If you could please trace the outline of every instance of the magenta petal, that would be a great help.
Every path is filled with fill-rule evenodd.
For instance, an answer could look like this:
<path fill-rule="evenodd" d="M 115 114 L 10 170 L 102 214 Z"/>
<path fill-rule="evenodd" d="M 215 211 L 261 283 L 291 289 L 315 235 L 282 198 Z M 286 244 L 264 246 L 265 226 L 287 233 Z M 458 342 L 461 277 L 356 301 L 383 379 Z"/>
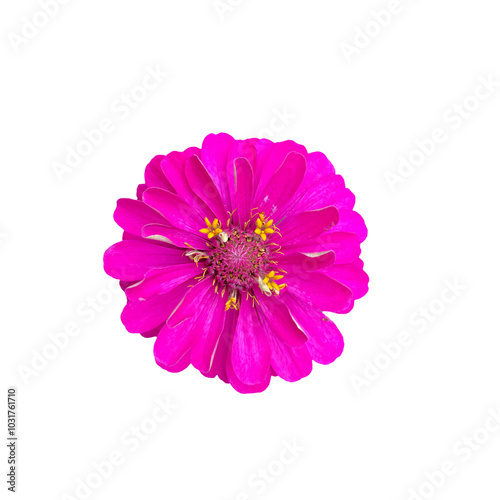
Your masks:
<path fill-rule="evenodd" d="M 210 307 L 207 308 L 201 319 L 201 323 L 196 342 L 192 349 L 191 356 L 191 362 L 193 366 L 202 372 L 206 373 L 211 370 L 217 347 L 224 327 L 225 311 L 225 300 L 219 295 L 214 295 L 213 301 Z"/>
<path fill-rule="evenodd" d="M 127 288 L 126 291 L 127 298 L 130 300 L 145 300 L 157 294 L 162 294 L 166 293 L 192 278 L 201 274 L 200 270 L 192 261 L 187 264 L 171 266 L 165 269 L 154 269 L 146 273 L 144 280 Z"/>
<path fill-rule="evenodd" d="M 335 265 L 325 270 L 324 273 L 328 276 L 348 287 L 353 293 L 354 299 L 358 299 L 364 296 L 368 290 L 369 277 L 362 269 L 363 265 L 362 261 L 358 259 L 358 262 L 340 265 Z M 359 264 L 359 263 L 361 263 L 361 268 Z"/>
<path fill-rule="evenodd" d="M 190 247 L 201 249 L 206 247 L 206 240 L 200 236 L 192 232 L 179 229 L 174 227 L 156 224 L 150 224 L 143 227 L 142 232 L 142 236 L 153 241 L 162 241 L 173 245 L 183 249 L 185 251 Z"/>
<path fill-rule="evenodd" d="M 157 188 L 150 188 L 145 191 L 143 197 L 145 203 L 164 215 L 169 222 L 177 228 L 198 233 L 199 229 L 206 226 L 201 215 L 196 212 L 193 208 L 180 197 L 165 190 Z M 151 221 L 152 224 L 158 221 Z"/>
<path fill-rule="evenodd" d="M 254 308 L 250 300 L 242 300 L 237 323 L 232 347 L 231 358 L 232 366 L 238 379 L 244 383 L 250 385 L 262 383 L 266 378 L 269 372 L 270 360 L 270 350 L 268 340 L 267 340 Z"/>
<path fill-rule="evenodd" d="M 279 341 L 273 334 L 271 330 L 271 325 L 266 325 L 265 329 L 268 334 L 268 338 L 271 350 L 271 365 L 277 375 L 288 382 L 295 382 L 309 375 L 312 370 L 312 362 L 311 355 L 305 345 L 301 347 L 293 348 Z"/>
<path fill-rule="evenodd" d="M 290 293 L 283 297 L 297 323 L 306 331 L 309 337 L 306 347 L 310 353 L 314 361 L 323 364 L 327 364 L 332 363 L 335 359 L 341 355 L 344 345 L 343 337 L 335 324 L 320 311 L 295 298 Z"/>
<path fill-rule="evenodd" d="M 335 263 L 335 256 L 334 252 L 330 251 L 312 257 L 302 253 L 290 253 L 292 254 L 279 255 L 276 259 L 279 268 L 283 268 L 287 273 L 294 274 L 300 274 L 310 272 L 316 272 L 323 269 L 328 268 Z"/>
<path fill-rule="evenodd" d="M 147 188 L 146 184 L 139 184 L 136 190 L 136 194 L 137 200 L 143 201 L 142 200 L 142 195 L 146 188 Z"/>
<path fill-rule="evenodd" d="M 114 220 L 123 230 L 140 237 L 141 235 L 141 230 L 143 226 L 151 223 L 166 224 L 167 222 L 165 218 L 159 213 L 150 207 L 142 201 L 123 198 L 118 200 L 116 209 L 114 213 Z"/>
<path fill-rule="evenodd" d="M 154 349 L 156 363 L 163 369 L 171 373 L 178 373 L 186 369 L 190 364 L 190 357 L 188 350 L 177 363 L 173 365 L 169 366 L 163 363 L 159 357 L 156 357 L 156 352 Z M 155 348 L 156 346 L 156 342 L 159 340 L 155 340 Z"/>
<path fill-rule="evenodd" d="M 230 345 L 233 339 L 238 317 L 238 311 L 231 309 L 224 313 L 224 325 L 217 344 L 210 369 L 206 372 L 202 372 L 203 375 L 212 378 L 217 376 L 226 383 L 229 383 L 226 366 L 229 359 L 230 362 Z"/>
<path fill-rule="evenodd" d="M 157 337 L 157 336 L 161 329 L 163 325 L 158 325 L 158 326 L 148 331 L 139 333 L 145 338 L 148 338 Z"/>
<path fill-rule="evenodd" d="M 352 210 L 355 203 L 355 198 L 352 192 L 346 188 L 344 180 L 340 175 L 329 174 L 310 184 L 302 185 L 298 191 L 296 197 L 299 201 L 294 207 L 294 212 L 299 212 L 317 209 L 327 206 L 335 206 L 338 210 L 345 209 Z"/>
<path fill-rule="evenodd" d="M 175 190 L 177 195 L 190 205 L 193 208 L 203 217 L 207 217 L 212 221 L 214 217 L 214 214 L 207 206 L 192 190 L 188 183 L 185 172 L 185 164 L 188 157 L 185 153 L 173 152 L 166 156 L 162 162 L 161 166 L 163 171 Z"/>
<path fill-rule="evenodd" d="M 334 207 L 330 206 L 317 210 L 299 213 L 287 219 L 279 228 L 282 236 L 280 243 L 283 248 L 320 236 L 322 233 L 327 232 L 339 221 L 339 211 Z"/>
<path fill-rule="evenodd" d="M 228 210 L 231 210 L 230 206 L 231 200 L 229 192 L 229 187 L 227 177 L 227 163 L 229 155 L 233 147 L 235 140 L 228 134 L 222 133 L 220 134 L 210 134 L 204 140 L 202 145 L 200 158 L 208 173 L 213 180 L 218 189 L 224 204 Z"/>
<path fill-rule="evenodd" d="M 291 275 L 287 276 L 287 288 L 283 291 L 291 293 L 305 302 L 323 311 L 329 311 L 343 314 L 348 312 L 352 309 L 354 302 L 353 295 L 350 289 L 336 281 L 321 273 L 305 273 L 301 275 Z"/>
<path fill-rule="evenodd" d="M 264 189 L 260 198 L 257 198 L 255 206 L 260 206 L 259 210 L 269 216 L 278 217 L 297 190 L 304 176 L 306 169 L 306 162 L 305 158 L 302 154 L 291 152 L 285 159 L 283 163 L 271 178 Z"/>
<path fill-rule="evenodd" d="M 121 318 L 124 325 L 129 332 L 134 333 L 146 332 L 165 322 L 182 298 L 188 289 L 187 283 L 180 286 L 168 293 L 159 295 L 143 301 L 128 301 L 122 313 Z"/>
<path fill-rule="evenodd" d="M 185 174 L 191 188 L 207 205 L 213 212 L 220 221 L 225 221 L 229 207 L 225 208 L 221 196 L 217 187 L 202 163 L 200 159 L 196 156 L 192 156 L 186 161 L 185 168 Z"/>
<path fill-rule="evenodd" d="M 107 274 L 117 279 L 129 281 L 141 280 L 149 270 L 157 268 L 164 268 L 170 266 L 184 264 L 190 260 L 182 254 L 182 250 L 167 248 L 144 241 L 132 240 L 127 240 L 115 244 L 108 249 L 104 255 L 104 268 Z"/>
<path fill-rule="evenodd" d="M 193 345 L 197 334 L 196 322 L 194 318 L 190 318 L 186 322 L 175 327 L 164 326 L 158 335 L 154 345 L 154 355 L 157 363 L 164 367 L 173 367 L 179 364 Z"/>
<path fill-rule="evenodd" d="M 290 314 L 285 304 L 278 298 L 274 296 L 268 297 L 259 291 L 255 291 L 259 306 L 259 318 L 261 314 L 268 319 L 271 332 L 281 341 L 293 347 L 298 347 L 304 345 L 307 341 L 307 337 L 305 333 L 297 327 Z"/>
<path fill-rule="evenodd" d="M 266 139 L 260 139 L 255 145 L 257 152 L 257 167 L 255 173 L 255 181 L 256 194 L 255 199 L 260 200 L 264 197 L 263 193 L 270 180 L 275 174 L 290 153 L 297 153 L 307 157 L 307 151 L 305 147 L 292 141 L 286 141 L 274 143 Z"/>
<path fill-rule="evenodd" d="M 257 151 L 255 145 L 257 141 L 255 138 L 243 141 L 236 141 L 228 155 L 227 168 L 227 176 L 231 205 L 233 210 L 237 207 L 236 202 L 237 198 L 235 178 L 236 172 L 235 165 L 235 161 L 239 159 L 244 159 L 249 163 L 252 180 L 252 189 L 245 192 L 245 196 L 250 197 L 249 203 L 251 203 L 253 196 L 253 182 L 254 170 L 257 164 Z M 245 222 L 250 218 L 248 217 L 242 222 Z M 243 192 L 240 188 L 240 194 Z"/>
<path fill-rule="evenodd" d="M 199 312 L 201 305 L 203 305 L 205 298 L 211 295 L 215 295 L 211 279 L 205 278 L 189 288 L 187 292 L 173 313 L 168 319 L 168 324 L 170 327 L 174 327 L 180 324 L 187 319 L 196 316 Z"/>
<path fill-rule="evenodd" d="M 234 177 L 233 175 L 234 184 L 235 200 L 233 205 L 236 209 L 235 217 L 242 226 L 249 220 L 252 207 L 253 187 L 253 179 L 254 175 L 252 170 L 252 166 L 246 158 L 236 158 L 233 165 L 234 171 Z"/>
<path fill-rule="evenodd" d="M 334 251 L 336 258 L 336 264 L 342 264 L 352 262 L 358 259 L 361 251 L 360 245 L 361 241 L 360 237 L 352 233 L 336 232 L 332 232 L 324 234 L 316 238 L 292 245 L 286 248 L 287 252 L 315 253 L 329 251 Z"/>
<path fill-rule="evenodd" d="M 234 389 L 238 392 L 242 394 L 246 394 L 259 393 L 265 391 L 270 384 L 272 367 L 271 369 L 270 367 L 262 383 L 256 384 L 245 384 L 237 377 L 232 364 L 230 356 L 228 356 L 226 368 L 227 377 L 229 382 Z"/>
<path fill-rule="evenodd" d="M 164 174 L 161 168 L 161 162 L 165 157 L 162 155 L 156 155 L 150 162 L 146 167 L 145 174 L 145 180 L 147 187 L 158 187 L 170 191 L 174 191 L 173 187 L 167 179 Z"/>
<path fill-rule="evenodd" d="M 336 226 L 331 230 L 337 232 L 344 232 L 353 233 L 359 236 L 361 241 L 365 240 L 367 236 L 367 229 L 365 223 L 363 219 L 357 212 L 347 209 L 341 209 L 339 212 L 339 221 Z"/>

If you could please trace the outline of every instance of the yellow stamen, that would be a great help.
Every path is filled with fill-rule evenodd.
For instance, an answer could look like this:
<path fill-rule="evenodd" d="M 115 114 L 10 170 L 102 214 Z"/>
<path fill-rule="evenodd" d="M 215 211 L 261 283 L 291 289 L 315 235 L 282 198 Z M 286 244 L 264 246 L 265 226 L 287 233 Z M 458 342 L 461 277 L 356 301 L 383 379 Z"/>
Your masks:
<path fill-rule="evenodd" d="M 239 308 L 235 296 L 231 296 L 227 302 L 226 301 L 225 309 L 226 311 L 230 309 L 233 309 L 238 310 Z"/>
<path fill-rule="evenodd" d="M 205 228 L 200 229 L 200 233 L 207 234 L 207 237 L 210 239 L 218 235 L 223 232 L 220 226 L 219 220 L 215 218 L 213 222 L 211 223 L 207 217 L 204 218 L 205 222 L 208 226 Z"/>
<path fill-rule="evenodd" d="M 264 213 L 259 213 L 258 217 L 256 220 L 256 228 L 254 231 L 254 233 L 261 237 L 263 241 L 267 240 L 268 235 L 278 232 L 277 227 L 273 224 L 273 220 L 267 220 Z"/>
<path fill-rule="evenodd" d="M 280 290 L 286 287 L 286 284 L 277 284 L 276 281 L 282 279 L 285 275 L 277 275 L 275 271 L 271 271 L 263 277 L 265 278 L 259 278 L 258 282 L 259 286 L 263 293 L 270 296 L 274 290 L 275 295 L 279 295 Z"/>

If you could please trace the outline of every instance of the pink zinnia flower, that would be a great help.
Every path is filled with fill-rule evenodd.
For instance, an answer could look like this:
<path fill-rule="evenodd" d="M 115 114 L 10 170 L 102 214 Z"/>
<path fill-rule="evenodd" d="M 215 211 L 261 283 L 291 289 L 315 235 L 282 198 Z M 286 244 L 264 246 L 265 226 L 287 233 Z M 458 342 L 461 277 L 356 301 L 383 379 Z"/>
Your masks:
<path fill-rule="evenodd" d="M 242 393 L 265 391 L 273 375 L 292 383 L 310 374 L 313 360 L 322 364 L 332 363 L 343 351 L 343 338 L 336 326 L 322 311 L 344 314 L 351 310 L 355 301 L 368 291 L 368 279 L 360 259 L 360 244 L 368 234 L 363 219 L 353 209 L 355 198 L 324 154 L 307 152 L 304 147 L 291 141 L 275 143 L 265 139 L 235 140 L 226 133 L 206 137 L 201 147 L 154 157 L 145 169 L 145 183 L 138 186 L 138 200 L 120 198 L 113 218 L 124 231 L 123 240 L 109 248 L 104 255 L 104 268 L 109 275 L 120 280 L 128 300 L 121 317 L 127 331 L 156 339 L 154 347 L 155 362 L 170 372 L 182 371 L 191 364 L 207 377 L 218 377 Z"/>

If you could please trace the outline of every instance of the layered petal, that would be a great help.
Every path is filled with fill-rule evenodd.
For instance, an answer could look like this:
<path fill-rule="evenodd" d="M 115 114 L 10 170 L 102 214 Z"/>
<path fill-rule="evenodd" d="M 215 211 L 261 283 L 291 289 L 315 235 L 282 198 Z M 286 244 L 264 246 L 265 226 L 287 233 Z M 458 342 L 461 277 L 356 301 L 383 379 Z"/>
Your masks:
<path fill-rule="evenodd" d="M 352 233 L 338 232 L 331 232 L 293 245 L 287 246 L 286 250 L 289 252 L 318 253 L 332 251 L 335 253 L 336 263 L 341 264 L 352 262 L 358 259 L 361 252 L 360 244 L 362 239 L 357 235 Z"/>
<path fill-rule="evenodd" d="M 306 162 L 305 158 L 302 154 L 294 152 L 290 152 L 285 159 L 280 167 L 269 180 L 266 186 L 262 191 L 261 196 L 256 198 L 255 206 L 259 206 L 259 210 L 271 217 L 279 218 L 280 215 L 286 207 L 290 200 L 296 192 L 304 177 L 306 169 Z"/>
<path fill-rule="evenodd" d="M 286 306 L 278 297 L 274 296 L 268 297 L 258 290 L 255 291 L 258 303 L 259 317 L 265 317 L 269 325 L 270 331 L 282 342 L 293 347 L 298 347 L 304 345 L 307 341 L 307 337 L 303 331 L 299 329 L 293 320 Z"/>
<path fill-rule="evenodd" d="M 142 228 L 144 226 L 151 223 L 166 224 L 167 222 L 165 218 L 160 213 L 141 201 L 123 198 L 118 200 L 116 209 L 114 213 L 114 220 L 123 230 L 140 237 Z"/>
<path fill-rule="evenodd" d="M 291 253 L 278 256 L 276 259 L 278 267 L 283 269 L 288 274 L 299 274 L 311 272 L 316 272 L 332 266 L 335 262 L 335 255 L 333 251 L 328 251 L 315 255 L 313 254 L 309 255 L 302 253 Z"/>
<path fill-rule="evenodd" d="M 165 157 L 162 155 L 157 155 L 152 159 L 146 167 L 145 174 L 145 182 L 147 187 L 158 187 L 170 191 L 174 191 L 172 184 L 168 181 L 163 172 L 161 166 L 162 161 Z"/>
<path fill-rule="evenodd" d="M 129 300 L 144 300 L 152 297 L 156 295 L 167 293 L 175 288 L 179 285 L 201 274 L 200 270 L 192 261 L 186 264 L 176 265 L 161 269 L 154 269 L 147 272 L 143 280 L 131 286 L 126 289 L 126 295 Z"/>
<path fill-rule="evenodd" d="M 236 158 L 233 163 L 233 177 L 235 197 L 233 205 L 236 209 L 235 220 L 239 221 L 241 227 L 250 219 L 252 205 L 254 174 L 250 162 L 245 158 Z"/>
<path fill-rule="evenodd" d="M 138 333 L 150 331 L 159 325 L 165 323 L 167 319 L 175 309 L 186 293 L 190 282 L 186 282 L 168 293 L 155 296 L 145 300 L 137 301 L 128 301 L 121 315 L 121 319 L 127 330 L 131 333 Z"/>
<path fill-rule="evenodd" d="M 126 240 L 115 244 L 108 249 L 104 255 L 104 268 L 107 274 L 117 279 L 128 281 L 142 280 L 146 273 L 152 269 L 163 268 L 187 263 L 189 261 L 180 250 L 167 248 L 144 241 L 132 240 Z"/>
<path fill-rule="evenodd" d="M 161 241 L 181 248 L 185 251 L 188 247 L 199 248 L 206 248 L 205 243 L 206 240 L 199 235 L 200 233 L 196 234 L 190 231 L 186 231 L 175 227 L 158 224 L 150 224 L 143 227 L 141 233 L 144 238 L 154 241 Z"/>
<path fill-rule="evenodd" d="M 287 219 L 284 223 L 280 225 L 280 232 L 282 236 L 280 243 L 283 248 L 295 245 L 317 237 L 333 228 L 339 220 L 339 211 L 334 207 L 330 206 L 317 210 L 299 213 Z"/>
<path fill-rule="evenodd" d="M 253 385 L 263 383 L 268 376 L 271 356 L 269 344 L 258 318 L 256 311 L 250 300 L 242 300 L 232 346 L 231 359 L 232 367 L 237 378 L 246 385 Z"/>
<path fill-rule="evenodd" d="M 292 294 L 288 294 L 282 298 L 287 305 L 292 315 L 299 325 L 306 331 L 309 338 L 306 347 L 314 361 L 323 364 L 328 364 L 332 362 L 341 355 L 344 345 L 343 337 L 334 323 L 319 310 L 296 298 Z"/>
<path fill-rule="evenodd" d="M 192 207 L 180 197 L 163 189 L 157 188 L 149 188 L 144 192 L 143 197 L 145 203 L 159 212 L 167 219 L 170 224 L 163 222 L 164 225 L 172 225 L 180 229 L 197 233 L 201 227 L 205 226 L 202 216 Z M 162 223 L 158 221 L 150 221 L 149 223 Z"/>
<path fill-rule="evenodd" d="M 349 288 L 321 273 L 305 273 L 301 275 L 291 275 L 287 277 L 287 288 L 285 293 L 290 293 L 299 299 L 314 307 L 323 311 L 328 311 L 343 314 L 349 312 L 352 308 L 354 303 L 353 294 Z"/>
<path fill-rule="evenodd" d="M 229 186 L 227 178 L 227 165 L 229 154 L 234 146 L 235 140 L 228 134 L 222 133 L 220 134 L 210 134 L 204 139 L 201 151 L 201 161 L 217 187 L 224 204 L 228 211 L 232 211 L 231 204 L 231 200 L 229 192 Z"/>
<path fill-rule="evenodd" d="M 358 299 L 364 296 L 368 291 L 368 286 L 369 278 L 366 272 L 363 271 L 363 263 L 359 258 L 357 261 L 348 264 L 334 265 L 324 271 L 325 274 L 346 286 L 353 292 L 354 299 Z"/>

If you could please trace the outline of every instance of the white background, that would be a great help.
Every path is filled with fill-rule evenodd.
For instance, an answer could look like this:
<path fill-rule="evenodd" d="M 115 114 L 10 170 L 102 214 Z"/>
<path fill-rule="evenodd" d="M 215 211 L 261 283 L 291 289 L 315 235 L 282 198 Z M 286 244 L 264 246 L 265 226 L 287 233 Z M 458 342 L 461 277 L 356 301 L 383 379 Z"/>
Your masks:
<path fill-rule="evenodd" d="M 19 499 L 77 498 L 75 487 L 115 450 L 123 454 L 123 463 L 91 493 L 91 498 L 209 499 L 408 499 L 412 488 L 433 499 L 499 499 L 500 432 L 481 432 L 490 412 L 499 412 L 498 246 L 499 86 L 459 124 L 452 107 L 473 96 L 481 77 L 500 82 L 498 6 L 493 0 L 456 1 L 404 0 L 385 28 L 369 23 L 370 39 L 348 62 L 341 45 L 364 42 L 359 32 L 388 2 L 375 0 L 349 1 L 232 0 L 219 13 L 210 0 L 168 1 L 72 0 L 19 46 L 23 26 L 41 10 L 34 0 L 3 1 L 0 14 L 2 34 L 0 256 L 3 391 L 11 384 L 19 388 Z M 335 318 L 346 340 L 345 353 L 331 366 L 316 365 L 308 378 L 292 385 L 275 378 L 264 394 L 242 395 L 218 380 L 207 379 L 191 368 L 176 376 L 160 369 L 153 360 L 153 340 L 127 333 L 118 318 L 125 301 L 121 292 L 91 316 L 88 298 L 110 299 L 112 282 L 102 271 L 102 253 L 122 235 L 111 217 L 118 197 L 133 197 L 147 162 L 155 155 L 200 144 L 207 133 L 224 131 L 242 138 L 265 135 L 276 140 L 290 139 L 326 153 L 357 197 L 357 209 L 364 217 L 370 232 L 361 254 L 371 279 L 370 290 L 349 315 Z M 448 138 L 392 191 L 385 175 L 397 172 L 400 154 L 408 158 L 418 139 L 430 138 L 435 128 L 442 128 Z M 115 126 L 78 166 L 58 179 L 53 163 L 64 162 L 68 146 L 75 147 L 105 117 Z M 153 415 L 156 397 L 168 397 L 178 408 L 134 452 L 120 437 Z M 117 112 L 116 100 L 127 94 L 156 66 L 170 74 L 125 118 L 126 111 Z M 51 345 L 50 335 L 62 331 L 68 323 L 76 323 L 81 332 L 33 375 L 23 378 L 19 372 Z M 440 489 L 425 487 L 426 474 L 438 470 L 446 460 L 456 465 Z M 393 361 L 384 356 L 381 344 L 393 341 L 404 331 L 412 340 Z M 278 464 L 286 440 L 303 450 L 286 465 Z M 354 383 L 374 360 L 388 367 L 375 371 L 358 391 Z M 469 455 L 461 441 L 466 434 L 486 442 Z M 466 290 L 445 293 L 450 305 L 439 301 L 448 279 Z M 255 484 L 255 472 L 271 467 L 270 480 Z M 436 313 L 431 320 L 421 320 L 419 308 L 431 305 Z M 282 110 L 293 118 L 273 119 Z"/>

